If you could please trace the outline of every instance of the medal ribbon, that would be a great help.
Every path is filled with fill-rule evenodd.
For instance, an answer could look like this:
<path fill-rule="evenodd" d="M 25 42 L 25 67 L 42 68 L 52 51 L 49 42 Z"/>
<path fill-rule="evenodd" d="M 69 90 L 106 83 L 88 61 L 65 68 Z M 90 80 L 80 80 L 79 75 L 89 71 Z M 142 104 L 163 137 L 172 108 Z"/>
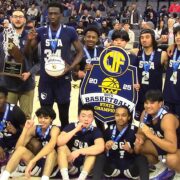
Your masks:
<path fill-rule="evenodd" d="M 7 121 L 7 117 L 9 110 L 9 104 L 6 104 L 6 107 L 2 121 L 0 123 L 0 132 L 4 129 L 6 121 Z"/>
<path fill-rule="evenodd" d="M 142 55 L 142 59 L 144 63 L 143 65 L 144 69 L 145 72 L 149 72 L 151 62 L 152 62 L 154 58 L 155 52 L 153 51 L 150 56 L 149 61 L 146 61 L 145 58 L 145 52 L 143 51 Z"/>
<path fill-rule="evenodd" d="M 50 26 L 49 27 L 48 32 L 48 36 L 50 40 L 50 45 L 53 52 L 55 52 L 57 47 L 57 41 L 60 35 L 62 28 L 62 26 L 60 25 L 58 30 L 55 36 L 55 39 L 52 38 L 52 32 Z"/>
<path fill-rule="evenodd" d="M 123 136 L 126 131 L 128 127 L 128 125 L 122 129 L 118 135 L 117 136 L 116 138 L 116 134 L 117 128 L 115 124 L 113 131 L 112 130 L 112 134 L 111 138 L 114 142 L 118 142 L 122 136 Z"/>
<path fill-rule="evenodd" d="M 178 58 L 177 56 L 177 49 L 178 48 L 176 48 L 173 55 L 173 61 L 172 65 L 173 69 L 173 72 L 176 72 L 179 66 L 180 62 L 180 54 Z M 177 57 L 177 59 L 175 58 Z"/>
<path fill-rule="evenodd" d="M 86 63 L 90 64 L 92 60 L 92 58 L 89 53 L 86 47 L 84 45 L 83 49 L 87 58 L 87 59 Z M 96 45 L 94 49 L 94 54 L 93 58 L 97 58 L 97 50 Z"/>
<path fill-rule="evenodd" d="M 42 129 L 40 125 L 37 125 L 37 134 L 40 136 L 41 140 L 46 139 L 46 138 L 48 135 L 52 126 L 49 126 L 46 130 L 43 136 L 42 131 Z"/>

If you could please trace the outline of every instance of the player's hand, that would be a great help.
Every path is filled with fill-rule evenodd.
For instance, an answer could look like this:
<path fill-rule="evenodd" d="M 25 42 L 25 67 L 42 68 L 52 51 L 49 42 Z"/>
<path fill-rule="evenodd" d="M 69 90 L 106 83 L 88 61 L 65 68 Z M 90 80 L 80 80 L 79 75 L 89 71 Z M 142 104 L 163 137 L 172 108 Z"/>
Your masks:
<path fill-rule="evenodd" d="M 140 89 L 140 84 L 138 83 L 133 85 L 134 89 L 138 92 Z"/>
<path fill-rule="evenodd" d="M 175 45 L 171 45 L 167 48 L 167 52 L 168 56 L 172 56 L 175 48 Z"/>
<path fill-rule="evenodd" d="M 37 35 L 37 33 L 35 29 L 36 28 L 33 28 L 29 30 L 27 38 L 29 39 L 27 40 L 32 40 L 36 39 Z"/>
<path fill-rule="evenodd" d="M 14 134 L 18 133 L 17 132 L 17 129 L 13 126 L 11 122 L 7 122 L 7 124 L 6 128 L 7 132 Z"/>
<path fill-rule="evenodd" d="M 144 144 L 144 136 L 140 134 L 135 134 L 136 138 L 135 141 L 135 145 L 138 145 L 139 146 Z"/>
<path fill-rule="evenodd" d="M 2 147 L 0 147 L 0 159 L 1 161 L 5 160 L 6 156 L 6 155 Z"/>
<path fill-rule="evenodd" d="M 85 67 L 85 72 L 88 71 L 90 71 L 92 68 L 92 64 L 86 64 Z"/>
<path fill-rule="evenodd" d="M 80 70 L 79 72 L 78 70 L 78 78 L 83 79 L 85 76 L 85 72 Z"/>
<path fill-rule="evenodd" d="M 105 147 L 106 151 L 109 151 L 112 147 L 114 143 L 114 141 L 110 140 L 106 142 Z"/>
<path fill-rule="evenodd" d="M 78 132 L 82 130 L 84 126 L 85 125 L 81 122 L 78 122 L 77 126 L 76 127 L 76 131 Z"/>
<path fill-rule="evenodd" d="M 29 129 L 34 126 L 34 120 L 32 119 L 28 120 L 27 119 L 24 127 L 24 128 Z"/>
<path fill-rule="evenodd" d="M 168 35 L 161 35 L 161 42 L 165 42 L 163 43 L 167 42 L 168 38 Z"/>
<path fill-rule="evenodd" d="M 31 172 L 34 167 L 36 163 L 32 160 L 28 163 L 28 164 L 25 170 L 25 176 L 29 178 L 31 176 Z"/>
<path fill-rule="evenodd" d="M 29 72 L 25 72 L 23 73 L 22 74 L 22 80 L 25 81 L 30 77 L 31 73 Z"/>
<path fill-rule="evenodd" d="M 150 138 L 154 135 L 152 131 L 147 125 L 143 123 L 143 125 L 141 127 L 142 132 L 146 135 L 147 138 L 152 139 Z"/>
<path fill-rule="evenodd" d="M 76 158 L 77 158 L 81 155 L 80 154 L 79 150 L 76 150 L 72 152 L 68 157 L 68 162 L 74 162 Z"/>
<path fill-rule="evenodd" d="M 123 149 L 128 152 L 131 153 L 132 152 L 132 148 L 130 146 L 125 139 L 124 142 L 126 144 L 123 145 Z"/>

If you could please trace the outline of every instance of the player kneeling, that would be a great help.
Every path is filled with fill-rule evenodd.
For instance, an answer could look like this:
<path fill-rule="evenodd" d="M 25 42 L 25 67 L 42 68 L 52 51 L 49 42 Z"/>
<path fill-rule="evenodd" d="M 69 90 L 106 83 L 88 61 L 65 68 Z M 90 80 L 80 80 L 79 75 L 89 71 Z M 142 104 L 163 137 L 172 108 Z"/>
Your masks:
<path fill-rule="evenodd" d="M 61 133 L 58 138 L 58 146 L 59 144 L 58 153 L 58 162 L 63 180 L 69 180 L 69 175 L 73 170 L 73 174 L 77 173 L 79 166 L 80 168 L 83 164 L 82 170 L 79 176 L 78 180 L 82 180 L 86 179 L 87 176 L 93 167 L 94 165 L 95 159 L 97 154 L 99 154 L 104 151 L 104 141 L 102 137 L 102 135 L 99 129 L 93 126 L 92 123 L 94 119 L 94 108 L 89 105 L 83 105 L 80 110 L 79 113 L 78 118 L 78 122 L 76 123 L 72 123 L 66 126 Z M 70 170 L 68 173 L 68 166 Z"/>
<path fill-rule="evenodd" d="M 15 151 L 9 161 L 0 179 L 1 180 L 8 180 L 10 176 L 10 172 L 11 174 L 16 168 L 20 162 L 21 161 L 28 165 L 27 166 L 25 170 L 25 174 L 28 178 L 31 174 L 31 171 L 38 161 L 45 157 L 45 162 L 43 175 L 41 179 L 44 180 L 48 180 L 52 172 L 54 167 L 57 163 L 56 161 L 57 155 L 56 150 L 54 149 L 57 141 L 57 137 L 58 137 L 60 131 L 59 127 L 55 126 L 52 125 L 52 121 L 55 119 L 56 115 L 53 109 L 52 109 L 48 107 L 42 107 L 36 111 L 36 116 L 38 117 L 38 121 L 39 125 L 34 125 L 34 121 L 32 120 L 27 120 L 20 137 L 16 145 Z M 35 155 L 28 149 L 25 147 L 27 144 L 33 137 L 35 137 L 39 139 L 39 140 L 42 144 L 42 149 Z"/>

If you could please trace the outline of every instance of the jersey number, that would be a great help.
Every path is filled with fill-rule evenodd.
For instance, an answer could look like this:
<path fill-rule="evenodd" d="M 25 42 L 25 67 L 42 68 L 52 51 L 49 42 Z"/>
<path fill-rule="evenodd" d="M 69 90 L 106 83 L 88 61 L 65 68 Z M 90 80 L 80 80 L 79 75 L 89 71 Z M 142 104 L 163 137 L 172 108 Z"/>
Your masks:
<path fill-rule="evenodd" d="M 148 85 L 149 83 L 149 72 L 147 72 L 143 71 L 142 74 L 142 84 L 144 84 Z"/>

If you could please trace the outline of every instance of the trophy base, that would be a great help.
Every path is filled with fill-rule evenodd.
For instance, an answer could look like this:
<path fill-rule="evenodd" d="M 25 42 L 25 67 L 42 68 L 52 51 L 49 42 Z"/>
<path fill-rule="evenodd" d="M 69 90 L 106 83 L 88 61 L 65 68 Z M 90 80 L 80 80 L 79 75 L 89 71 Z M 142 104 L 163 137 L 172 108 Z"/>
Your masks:
<path fill-rule="evenodd" d="M 22 64 L 20 63 L 9 62 L 5 62 L 4 65 L 3 71 L 0 72 L 0 75 L 10 76 L 15 77 L 17 77 L 21 78 L 22 76 Z"/>
<path fill-rule="evenodd" d="M 0 72 L 0 75 L 8 76 L 15 77 L 22 78 L 22 75 L 20 74 L 14 74 L 2 72 Z"/>

